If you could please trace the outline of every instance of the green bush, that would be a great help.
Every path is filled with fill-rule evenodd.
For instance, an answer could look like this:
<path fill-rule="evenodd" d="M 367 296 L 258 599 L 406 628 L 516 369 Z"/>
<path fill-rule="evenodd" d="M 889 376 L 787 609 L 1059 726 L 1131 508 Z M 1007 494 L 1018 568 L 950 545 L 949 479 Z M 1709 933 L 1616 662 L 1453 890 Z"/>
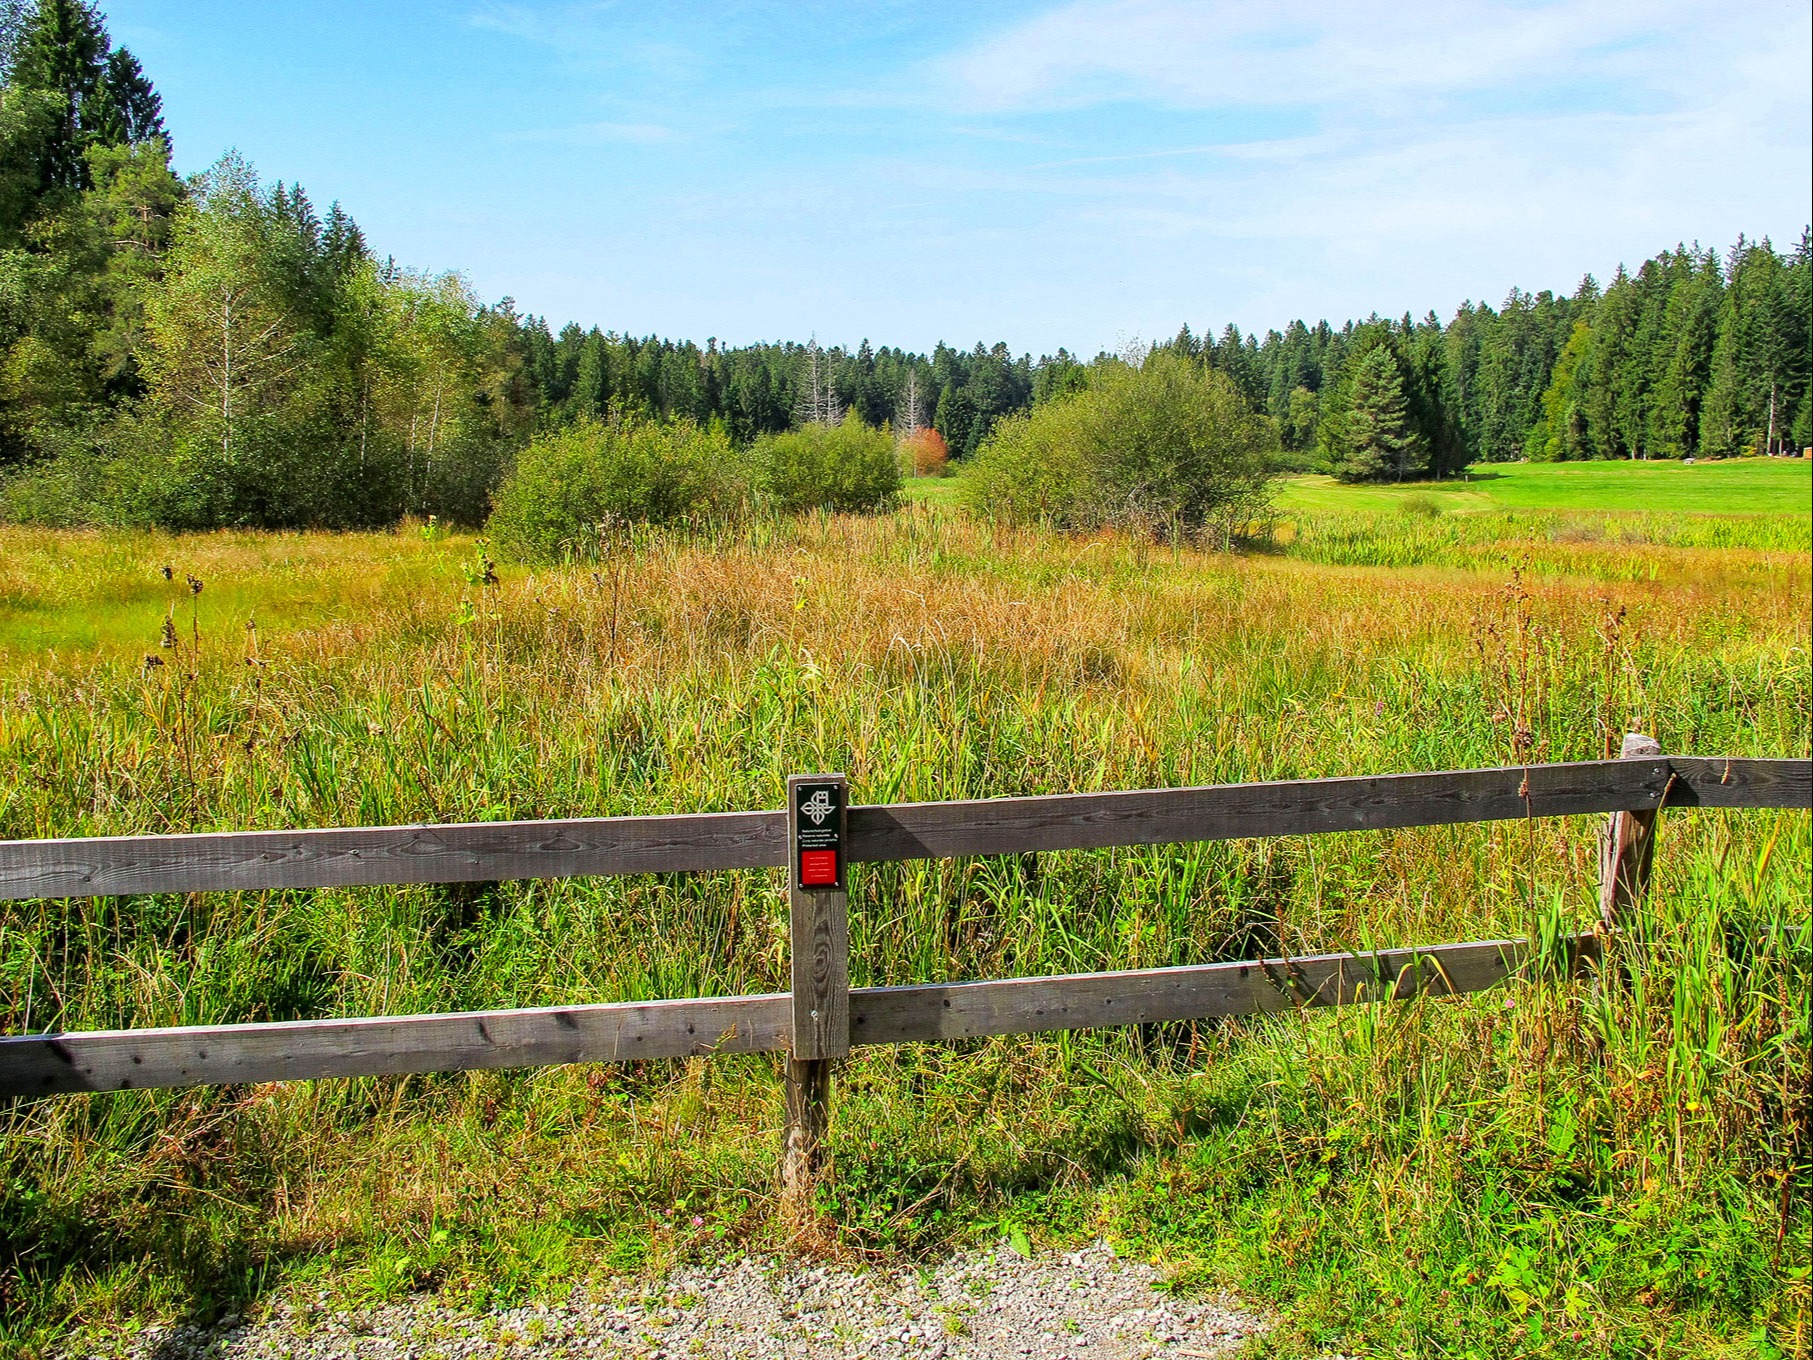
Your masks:
<path fill-rule="evenodd" d="M 1414 492 L 1405 495 L 1398 501 L 1398 509 L 1401 514 L 1414 518 L 1434 519 L 1443 513 L 1441 504 L 1436 498 L 1426 493 Z"/>
<path fill-rule="evenodd" d="M 522 452 L 496 494 L 487 532 L 500 551 L 522 560 L 551 561 L 592 555 L 608 526 L 630 523 L 668 524 L 688 520 L 729 518 L 741 513 L 747 488 L 734 450 L 722 431 L 702 429 L 691 423 L 645 424 L 583 422 L 536 437 Z"/>
<path fill-rule="evenodd" d="M 1116 360 L 1093 367 L 1085 390 L 1044 403 L 1027 415 L 1001 421 L 980 450 L 965 487 L 971 505 L 983 513 L 1020 523 L 1045 522 L 1080 531 L 1114 524 L 1143 534 L 1186 533 L 1228 542 L 1268 514 L 1276 444 L 1272 422 L 1252 411 L 1228 377 L 1163 351 L 1136 367 Z"/>
<path fill-rule="evenodd" d="M 0 485 L 0 523 L 33 525 L 52 528 L 91 527 L 116 523 L 118 494 L 115 464 L 99 440 L 59 431 L 54 445 L 32 461 L 12 471 Z"/>
<path fill-rule="evenodd" d="M 899 495 L 901 484 L 899 464 L 893 440 L 886 432 L 866 426 L 852 413 L 839 425 L 811 425 L 760 439 L 752 450 L 756 482 L 764 497 L 780 510 L 790 512 L 820 509 L 831 511 L 860 512 L 891 508 Z"/>

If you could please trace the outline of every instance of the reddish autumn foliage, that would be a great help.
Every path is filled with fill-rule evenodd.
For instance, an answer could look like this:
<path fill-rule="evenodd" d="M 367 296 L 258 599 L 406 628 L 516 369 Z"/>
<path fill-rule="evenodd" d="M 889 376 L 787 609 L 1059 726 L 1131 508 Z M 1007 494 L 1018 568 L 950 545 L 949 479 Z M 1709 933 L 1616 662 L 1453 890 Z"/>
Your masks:
<path fill-rule="evenodd" d="M 949 450 L 945 438 L 934 428 L 926 427 L 901 442 L 909 463 L 911 472 L 913 476 L 942 475 L 949 460 Z"/>

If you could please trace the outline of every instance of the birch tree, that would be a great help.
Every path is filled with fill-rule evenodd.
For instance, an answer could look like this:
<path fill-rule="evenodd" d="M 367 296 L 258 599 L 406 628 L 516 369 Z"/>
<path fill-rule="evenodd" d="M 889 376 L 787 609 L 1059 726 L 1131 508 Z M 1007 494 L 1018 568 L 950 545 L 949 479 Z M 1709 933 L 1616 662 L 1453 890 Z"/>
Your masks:
<path fill-rule="evenodd" d="M 194 201 L 177 212 L 161 287 L 149 298 L 146 310 L 147 354 L 143 363 L 153 402 L 185 436 L 193 451 L 204 445 L 228 474 L 257 455 L 257 435 L 294 389 L 294 378 L 305 361 L 305 338 L 285 305 L 281 280 L 273 276 L 268 216 L 255 175 L 245 162 L 231 153 L 208 172 Z"/>

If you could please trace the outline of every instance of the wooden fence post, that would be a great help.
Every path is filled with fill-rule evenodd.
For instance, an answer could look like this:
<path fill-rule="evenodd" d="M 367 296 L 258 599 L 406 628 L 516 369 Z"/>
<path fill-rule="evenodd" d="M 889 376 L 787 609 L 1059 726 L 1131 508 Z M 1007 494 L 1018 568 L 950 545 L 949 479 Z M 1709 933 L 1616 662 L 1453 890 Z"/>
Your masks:
<path fill-rule="evenodd" d="M 848 924 L 846 867 L 848 783 L 842 774 L 791 776 L 788 781 L 788 859 L 792 1001 L 790 1050 L 785 1061 L 785 1128 L 781 1170 L 782 1216 L 801 1227 L 811 1220 L 813 1191 L 824 1174 L 833 1060 L 848 1054 L 849 1042 Z"/>
<path fill-rule="evenodd" d="M 1609 932 L 1617 933 L 1647 890 L 1653 857 L 1655 826 L 1660 809 L 1645 811 L 1619 811 L 1611 813 L 1600 841 L 1600 911 L 1603 924 Z M 1653 759 L 1662 755 L 1662 748 L 1656 739 L 1637 733 L 1628 733 L 1624 736 L 1619 757 Z"/>

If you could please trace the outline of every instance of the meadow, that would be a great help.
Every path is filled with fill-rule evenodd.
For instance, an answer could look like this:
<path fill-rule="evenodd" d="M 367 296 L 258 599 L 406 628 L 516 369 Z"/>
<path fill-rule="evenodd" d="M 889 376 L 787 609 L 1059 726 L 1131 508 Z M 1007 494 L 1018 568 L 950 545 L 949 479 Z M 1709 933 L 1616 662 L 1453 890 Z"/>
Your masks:
<path fill-rule="evenodd" d="M 1597 758 L 1640 729 L 1681 754 L 1806 755 L 1813 694 L 1805 515 L 1704 515 L 1501 504 L 1467 515 L 1411 504 L 1356 511 L 1301 506 L 1271 549 L 1243 554 L 990 528 L 933 504 L 882 517 L 808 517 L 626 539 L 596 563 L 530 572 L 464 535 L 92 534 L 0 529 L 0 834 L 8 837 L 778 807 L 787 773 L 844 769 L 860 802 L 958 798 Z M 1604 976 L 1395 1007 L 860 1052 L 841 1071 L 823 1251 L 852 1260 L 922 1259 L 974 1240 L 1057 1246 L 1101 1237 L 1165 1264 L 1178 1289 L 1231 1288 L 1275 1313 L 1256 1355 L 1801 1355 L 1808 1346 L 1813 1121 L 1805 998 L 1813 982 L 1807 814 L 1680 811 L 1665 817 L 1653 897 Z M 783 1246 L 772 1212 L 780 1087 L 770 1059 L 732 1059 L 29 1100 L 0 1113 L 0 1346 L 37 1356 L 70 1339 L 104 1350 L 145 1319 L 294 1304 L 319 1310 L 426 1289 L 475 1307 L 711 1254 Z M 7 1031 L 369 1014 L 782 989 L 786 909 L 774 872 L 684 877 L 13 903 L 0 906 L 0 1001 Z M 852 981 L 860 985 L 1095 969 L 1549 932 L 1593 918 L 1595 819 L 870 867 L 852 881 Z"/>
<path fill-rule="evenodd" d="M 1623 512 L 1697 516 L 1813 516 L 1813 459 L 1738 459 L 1687 463 L 1672 460 L 1481 464 L 1460 477 L 1442 480 L 1346 485 L 1325 474 L 1300 474 L 1286 478 L 1280 485 L 1279 508 L 1287 518 L 1320 512 L 1340 514 L 1399 511 L 1422 515 L 1494 511 Z M 962 499 L 959 475 L 908 479 L 905 492 L 913 500 L 953 507 Z"/>
<path fill-rule="evenodd" d="M 1459 478 L 1433 482 L 1347 486 L 1321 475 L 1305 475 L 1286 482 L 1281 500 L 1286 511 L 1396 509 L 1408 499 L 1448 511 L 1515 510 L 1625 511 L 1708 514 L 1813 514 L 1813 460 L 1761 458 L 1688 462 L 1670 460 L 1481 464 Z"/>

